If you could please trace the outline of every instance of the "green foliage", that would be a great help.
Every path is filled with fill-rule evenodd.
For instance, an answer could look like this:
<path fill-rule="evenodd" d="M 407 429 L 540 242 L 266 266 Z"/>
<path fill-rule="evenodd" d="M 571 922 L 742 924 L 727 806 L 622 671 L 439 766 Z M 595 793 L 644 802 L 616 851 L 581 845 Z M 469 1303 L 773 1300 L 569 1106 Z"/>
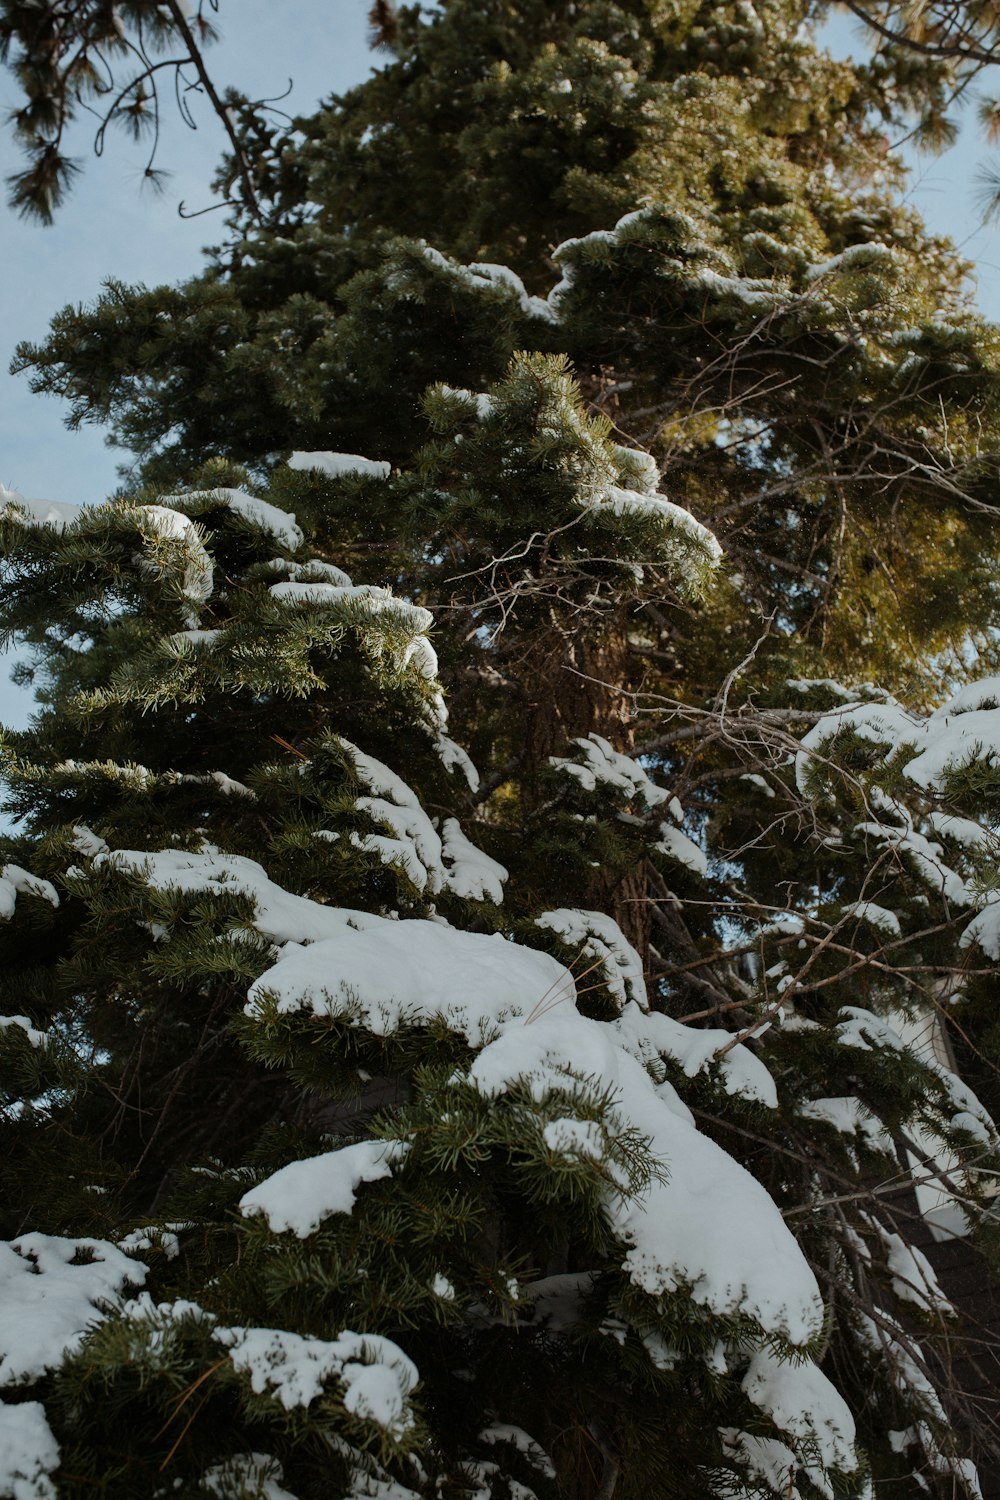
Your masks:
<path fill-rule="evenodd" d="M 994 1104 L 997 848 L 986 813 L 996 792 L 995 694 L 922 712 L 996 654 L 994 479 L 998 439 L 997 335 L 965 306 L 961 262 L 894 199 L 880 131 L 914 109 L 938 132 L 953 68 L 896 44 L 865 67 L 831 61 L 817 47 L 811 15 L 789 4 L 450 2 L 432 16 L 402 10 L 388 67 L 284 137 L 244 109 L 237 124 L 270 218 L 254 229 L 240 219 L 204 274 L 173 290 L 111 286 L 91 308 L 66 309 L 20 364 L 142 457 L 144 489 L 80 511 L 2 497 L 0 634 L 21 644 L 40 706 L 30 730 L 3 738 L 7 807 L 19 829 L 0 853 L 0 1129 L 4 1150 L 4 1275 L 107 1279 L 0 1414 L 39 1402 L 61 1454 L 38 1470 L 30 1500 L 89 1495 L 360 1496 L 799 1497 L 972 1490 L 966 1452 L 997 1462 L 976 1391 L 950 1376 L 956 1324 L 933 1274 L 929 1221 L 988 1242 L 1000 1153 L 995 1126 L 952 1063 Z"/>

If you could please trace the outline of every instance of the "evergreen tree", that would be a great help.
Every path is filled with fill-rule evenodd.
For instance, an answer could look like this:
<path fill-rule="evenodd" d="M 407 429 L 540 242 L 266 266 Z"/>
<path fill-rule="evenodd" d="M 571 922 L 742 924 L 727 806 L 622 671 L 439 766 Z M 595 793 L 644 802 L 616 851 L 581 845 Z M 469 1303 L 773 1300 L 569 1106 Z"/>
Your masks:
<path fill-rule="evenodd" d="M 156 164 L 161 122 L 161 91 L 165 76 L 170 82 L 179 114 L 189 128 L 196 128 L 189 101 L 193 93 L 206 96 L 230 142 L 242 203 L 252 214 L 258 211 L 251 171 L 235 128 L 234 111 L 248 102 L 230 90 L 220 95 L 204 63 L 203 48 L 216 38 L 210 16 L 216 6 L 201 1 L 195 9 L 184 0 L 2 0 L 0 7 L 0 61 L 9 64 L 22 101 L 10 116 L 16 138 L 29 164 L 8 179 L 10 204 L 26 217 L 49 223 L 79 170 L 79 162 L 67 155 L 69 129 L 82 110 L 96 120 L 93 153 L 101 156 L 109 126 L 123 127 L 134 140 L 149 142 L 143 181 L 162 187 L 162 173 Z"/>
<path fill-rule="evenodd" d="M 934 102 L 948 82 L 941 60 L 856 67 L 824 57 L 794 4 L 452 3 L 431 17 L 400 12 L 394 63 L 284 138 L 242 121 L 268 227 L 240 222 L 203 276 L 175 290 L 111 287 L 93 309 L 67 310 L 23 363 L 143 455 L 142 488 L 86 510 L 4 494 L 2 629 L 29 646 L 39 710 L 30 732 L 7 736 L 8 809 L 20 820 L 2 855 L 4 1234 L 0 1304 L 0 1494 L 145 1496 L 757 1496 L 976 1493 L 970 1454 L 997 1463 L 993 1410 L 960 1361 L 977 1344 L 934 1275 L 934 1236 L 990 1247 L 998 1133 L 962 1072 L 992 1101 L 990 990 L 1000 952 L 995 796 L 1000 686 L 961 684 L 994 665 L 997 341 L 966 304 L 960 262 L 895 201 L 878 121 Z"/>

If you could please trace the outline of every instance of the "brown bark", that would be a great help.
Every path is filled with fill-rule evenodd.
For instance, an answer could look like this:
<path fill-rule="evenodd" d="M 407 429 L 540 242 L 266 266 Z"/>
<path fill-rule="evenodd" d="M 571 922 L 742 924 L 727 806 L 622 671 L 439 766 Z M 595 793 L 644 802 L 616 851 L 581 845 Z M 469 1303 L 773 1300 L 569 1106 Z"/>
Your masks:
<path fill-rule="evenodd" d="M 531 682 L 522 723 L 527 788 L 538 787 L 532 773 L 547 765 L 550 757 L 568 754 L 573 740 L 595 733 L 609 741 L 616 750 L 631 754 L 635 741 L 632 680 L 633 662 L 624 628 L 604 632 L 598 642 L 582 630 L 572 634 L 554 629 L 533 638 L 528 661 Z M 595 870 L 593 886 L 585 899 L 591 907 L 611 915 L 642 958 L 644 972 L 647 968 L 651 933 L 645 861 L 639 861 L 627 872 Z M 530 818 L 535 808 L 525 805 L 525 817 Z"/>
<path fill-rule="evenodd" d="M 627 642 L 622 632 L 611 633 L 595 644 L 582 632 L 570 634 L 554 630 L 533 637 L 527 664 L 531 675 L 525 718 L 527 762 L 530 769 L 542 767 L 551 756 L 565 754 L 570 740 L 596 732 L 620 750 L 628 753 L 634 744 L 634 723 Z"/>

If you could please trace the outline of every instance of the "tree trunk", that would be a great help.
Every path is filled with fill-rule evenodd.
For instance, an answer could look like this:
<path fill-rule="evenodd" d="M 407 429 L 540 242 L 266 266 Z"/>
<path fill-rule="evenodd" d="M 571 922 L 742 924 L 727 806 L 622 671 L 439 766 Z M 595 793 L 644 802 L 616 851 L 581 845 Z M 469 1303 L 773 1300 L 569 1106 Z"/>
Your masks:
<path fill-rule="evenodd" d="M 536 773 L 554 756 L 567 755 L 573 740 L 599 733 L 617 750 L 630 755 L 635 743 L 634 691 L 632 684 L 633 661 L 625 629 L 618 625 L 595 641 L 583 628 L 570 635 L 556 628 L 535 637 L 530 648 L 531 676 L 523 720 L 523 744 L 525 748 L 525 818 L 529 820 L 542 798 Z M 645 861 L 639 861 L 622 875 L 619 871 L 596 870 L 586 904 L 612 916 L 641 958 L 643 969 L 647 971 L 651 932 Z"/>

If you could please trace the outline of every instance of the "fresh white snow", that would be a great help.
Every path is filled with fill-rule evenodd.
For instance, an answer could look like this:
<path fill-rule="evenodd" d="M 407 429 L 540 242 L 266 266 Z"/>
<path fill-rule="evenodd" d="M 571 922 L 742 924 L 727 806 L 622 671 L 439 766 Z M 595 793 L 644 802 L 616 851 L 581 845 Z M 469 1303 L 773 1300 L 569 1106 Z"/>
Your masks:
<path fill-rule="evenodd" d="M 304 471 L 315 470 L 330 478 L 337 478 L 346 475 L 354 475 L 379 479 L 388 478 L 392 466 L 386 461 L 369 459 L 361 456 L 329 451 L 294 451 L 287 462 L 291 469 Z"/>
<path fill-rule="evenodd" d="M 568 946 L 577 950 L 578 955 L 573 964 L 574 974 L 582 977 L 589 969 L 585 982 L 589 985 L 604 982 L 621 1009 L 632 999 L 645 1008 L 647 999 L 641 959 L 614 919 L 599 911 L 561 908 L 543 914 L 534 920 L 536 926 L 556 932 Z"/>
<path fill-rule="evenodd" d="M 583 790 L 591 792 L 600 787 L 607 790 L 624 802 L 638 801 L 648 808 L 655 807 L 669 798 L 670 792 L 655 784 L 638 761 L 623 753 L 615 750 L 608 740 L 593 732 L 585 738 L 578 738 L 570 741 L 577 752 L 577 758 L 551 757 L 549 764 L 579 783 Z"/>
<path fill-rule="evenodd" d="M 25 525 L 34 526 L 48 526 L 61 530 L 77 521 L 84 512 L 83 506 L 67 502 L 27 499 L 17 491 L 8 489 L 0 483 L 0 510 L 15 510 L 21 513 Z"/>
<path fill-rule="evenodd" d="M 221 1500 L 241 1500 L 249 1494 L 256 1500 L 297 1500 L 282 1486 L 283 1470 L 279 1461 L 271 1456 L 254 1452 L 234 1456 L 223 1463 L 212 1467 L 202 1477 L 202 1486 Z"/>
<path fill-rule="evenodd" d="M 107 1241 L 96 1239 L 72 1239 L 31 1232 L 11 1241 L 0 1241 L 0 1388 L 34 1380 L 60 1364 L 64 1355 L 77 1349 L 87 1328 L 104 1318 L 103 1305 L 114 1301 L 128 1282 L 140 1287 L 146 1279 L 147 1268 Z M 76 1265 L 73 1259 L 83 1251 L 94 1259 Z"/>
<path fill-rule="evenodd" d="M 401 1159 L 407 1149 L 400 1143 L 374 1140 L 348 1145 L 314 1157 L 293 1161 L 263 1181 L 243 1196 L 239 1206 L 245 1216 L 260 1214 L 265 1216 L 271 1229 L 278 1233 L 290 1231 L 303 1239 L 314 1233 L 327 1217 L 351 1212 L 360 1185 L 391 1177 L 392 1163 Z"/>
<path fill-rule="evenodd" d="M 0 1496 L 5 1500 L 56 1500 L 57 1491 L 51 1477 L 60 1462 L 59 1447 L 49 1425 L 43 1406 L 34 1400 L 14 1404 L 0 1403 Z"/>
<path fill-rule="evenodd" d="M 860 921 L 865 922 L 887 935 L 898 937 L 901 933 L 900 921 L 896 913 L 872 901 L 859 901 L 844 904 L 841 910 L 844 917 L 855 917 Z"/>
<path fill-rule="evenodd" d="M 24 870 L 19 866 L 9 863 L 0 868 L 0 920 L 8 920 L 14 915 L 18 893 L 34 895 L 46 901 L 55 907 L 59 907 L 59 897 L 51 883 Z"/>
<path fill-rule="evenodd" d="M 606 1210 L 621 1244 L 623 1270 L 651 1295 L 683 1288 L 708 1311 L 743 1314 L 798 1344 L 809 1340 L 821 1324 L 821 1305 L 811 1272 L 767 1193 L 730 1156 L 694 1128 L 689 1113 L 665 1079 L 657 1082 L 635 1054 L 655 1054 L 657 1037 L 652 1018 L 644 1036 L 637 1005 L 615 1026 L 588 1020 L 576 1010 L 573 975 L 553 958 L 502 937 L 459 931 L 435 921 L 395 920 L 327 907 L 281 890 L 256 863 L 233 856 L 163 851 L 157 854 L 119 853 L 96 858 L 121 864 L 158 887 L 221 892 L 239 889 L 255 898 L 257 930 L 283 946 L 277 960 L 250 988 L 246 1010 L 253 1017 L 271 1000 L 280 1012 L 340 1016 L 378 1036 L 439 1019 L 477 1050 L 465 1077 L 486 1097 L 496 1097 L 517 1080 L 526 1081 L 538 1100 L 554 1089 L 573 1096 L 588 1078 L 616 1099 L 621 1123 L 645 1136 L 665 1173 L 637 1197 L 614 1195 Z M 727 1053 L 746 1081 L 767 1093 L 766 1069 L 754 1078 L 747 1059 Z"/>
<path fill-rule="evenodd" d="M 252 1389 L 258 1394 L 270 1394 L 288 1411 L 316 1400 L 329 1380 L 336 1379 L 342 1386 L 341 1398 L 347 1411 L 399 1437 L 413 1424 L 407 1397 L 419 1379 L 416 1367 L 396 1344 L 384 1336 L 343 1331 L 335 1340 L 327 1341 L 279 1329 L 234 1327 L 215 1329 L 215 1337 L 229 1348 L 233 1368 L 249 1376 Z"/>
<path fill-rule="evenodd" d="M 266 501 L 235 488 L 221 487 L 213 490 L 200 490 L 162 497 L 162 503 L 168 507 L 182 509 L 189 503 L 209 499 L 223 502 L 233 513 L 269 534 L 281 544 L 294 551 L 303 543 L 303 533 L 296 523 L 295 516 Z"/>

